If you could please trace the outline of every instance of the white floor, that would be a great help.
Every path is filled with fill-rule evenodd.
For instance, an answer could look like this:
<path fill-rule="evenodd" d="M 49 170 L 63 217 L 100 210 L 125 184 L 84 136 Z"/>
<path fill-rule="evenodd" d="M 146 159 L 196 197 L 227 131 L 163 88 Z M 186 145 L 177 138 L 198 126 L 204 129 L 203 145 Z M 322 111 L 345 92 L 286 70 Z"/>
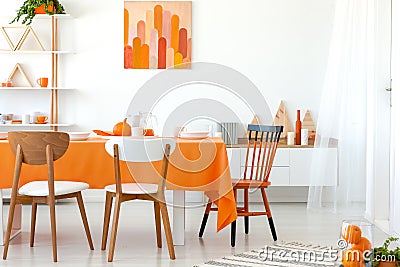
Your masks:
<path fill-rule="evenodd" d="M 238 219 L 237 236 L 237 243 L 235 248 L 230 248 L 230 226 L 216 234 L 216 213 L 211 214 L 203 239 L 198 239 L 198 231 L 204 209 L 201 207 L 186 209 L 186 246 L 175 246 L 177 260 L 170 261 L 164 237 L 163 249 L 158 249 L 156 243 L 152 204 L 140 202 L 123 203 L 122 208 L 115 255 L 113 264 L 107 262 L 107 252 L 100 250 L 101 236 L 103 217 L 103 203 L 85 203 L 95 248 L 94 252 L 89 250 L 77 206 L 73 203 L 59 203 L 57 207 L 58 253 L 58 266 L 127 266 L 132 267 L 141 266 L 192 266 L 208 260 L 263 247 L 272 241 L 266 217 L 250 218 L 250 232 L 247 236 L 243 232 L 243 218 Z M 343 215 L 307 211 L 305 204 L 276 204 L 271 204 L 279 240 L 310 242 L 329 245 L 335 245 L 338 238 Z M 51 242 L 48 210 L 48 206 L 39 206 L 38 211 L 35 247 L 29 248 L 30 206 L 23 206 L 23 232 L 11 242 L 8 257 L 5 261 L 0 260 L 0 266 L 6 266 L 43 267 L 56 265 L 52 262 Z M 377 228 L 374 237 L 374 244 L 380 244 L 387 236 Z M 4 212 L 8 215 L 8 208 Z"/>

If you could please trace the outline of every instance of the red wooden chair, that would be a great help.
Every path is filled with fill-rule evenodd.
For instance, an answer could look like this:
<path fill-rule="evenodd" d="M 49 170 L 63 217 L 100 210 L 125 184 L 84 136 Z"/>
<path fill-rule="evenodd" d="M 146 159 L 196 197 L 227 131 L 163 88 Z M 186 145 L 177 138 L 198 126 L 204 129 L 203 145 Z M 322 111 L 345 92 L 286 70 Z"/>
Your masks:
<path fill-rule="evenodd" d="M 274 241 L 277 241 L 277 236 L 265 189 L 269 187 L 271 184 L 269 177 L 281 134 L 283 130 L 283 126 L 249 125 L 248 126 L 248 142 L 246 155 L 245 168 L 242 178 L 236 179 L 232 179 L 232 184 L 236 200 L 237 194 L 237 190 L 244 190 L 244 203 L 243 207 L 237 207 L 237 216 L 244 216 L 245 228 L 245 233 L 248 234 L 249 230 L 249 216 L 255 216 L 266 215 L 268 218 L 269 224 Z M 256 212 L 249 211 L 249 189 L 260 189 L 260 190 L 266 211 Z M 199 237 L 203 236 L 204 231 L 210 211 L 218 210 L 218 208 L 212 206 L 212 200 L 207 203 L 199 233 Z M 236 220 L 231 225 L 231 246 L 235 247 L 236 229 Z"/>

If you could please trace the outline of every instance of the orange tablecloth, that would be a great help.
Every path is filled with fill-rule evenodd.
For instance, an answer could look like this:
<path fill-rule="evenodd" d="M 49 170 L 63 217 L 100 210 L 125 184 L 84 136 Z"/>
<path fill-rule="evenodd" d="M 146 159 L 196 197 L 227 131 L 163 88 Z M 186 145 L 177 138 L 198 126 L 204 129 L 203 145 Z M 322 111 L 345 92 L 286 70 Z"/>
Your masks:
<path fill-rule="evenodd" d="M 225 144 L 219 139 L 210 138 L 202 140 L 190 140 L 178 139 L 177 148 L 171 156 L 167 179 L 167 188 L 177 190 L 204 191 L 212 200 L 217 200 L 218 210 L 217 230 L 219 231 L 237 218 L 235 202 L 232 187 Z M 94 138 L 86 141 L 72 141 L 65 155 L 55 163 L 55 180 L 67 180 L 88 182 L 91 188 L 102 188 L 109 184 L 115 183 L 114 177 L 113 158 L 105 152 L 104 145 L 107 140 Z M 7 141 L 0 141 L 0 188 L 11 188 L 15 159 L 10 149 Z M 22 169 L 20 181 L 20 186 L 32 180 L 47 179 L 46 166 L 31 166 L 25 165 Z M 123 165 L 121 171 L 123 177 L 123 182 L 132 182 L 131 170 L 135 170 L 134 177 L 140 176 L 142 169 Z"/>

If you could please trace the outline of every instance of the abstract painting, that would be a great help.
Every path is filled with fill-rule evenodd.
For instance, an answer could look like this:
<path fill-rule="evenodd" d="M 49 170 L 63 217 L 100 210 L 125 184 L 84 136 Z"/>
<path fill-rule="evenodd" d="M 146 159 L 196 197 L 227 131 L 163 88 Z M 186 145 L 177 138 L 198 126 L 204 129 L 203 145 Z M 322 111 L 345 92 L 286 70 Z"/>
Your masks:
<path fill-rule="evenodd" d="M 191 65 L 182 63 L 191 63 L 192 53 L 192 48 L 191 15 L 192 3 L 189 1 L 124 1 L 124 69 L 146 69 L 187 68 Z"/>

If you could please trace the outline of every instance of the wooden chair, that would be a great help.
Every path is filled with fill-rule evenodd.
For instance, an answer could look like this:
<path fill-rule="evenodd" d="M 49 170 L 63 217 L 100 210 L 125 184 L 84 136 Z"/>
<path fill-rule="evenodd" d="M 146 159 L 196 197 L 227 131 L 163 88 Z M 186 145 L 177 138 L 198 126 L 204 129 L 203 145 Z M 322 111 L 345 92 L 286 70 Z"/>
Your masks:
<path fill-rule="evenodd" d="M 281 134 L 284 126 L 248 125 L 248 141 L 245 164 L 243 178 L 237 179 L 232 179 L 232 184 L 236 200 L 237 195 L 237 190 L 244 190 L 244 207 L 237 207 L 237 216 L 244 216 L 245 232 L 247 235 L 249 231 L 249 216 L 267 215 L 274 242 L 277 240 L 277 236 L 265 189 L 270 185 L 269 178 L 274 158 Z M 259 212 L 255 212 L 249 211 L 249 189 L 260 189 L 265 208 L 265 211 Z M 212 207 L 212 202 L 208 200 L 199 233 L 199 237 L 203 236 L 204 231 L 210 211 L 219 210 L 216 208 Z M 236 227 L 236 220 L 231 225 L 231 246 L 235 247 Z"/>
<path fill-rule="evenodd" d="M 90 186 L 84 182 L 58 181 L 54 181 L 54 162 L 64 155 L 69 145 L 69 134 L 60 132 L 30 132 L 12 132 L 8 133 L 8 138 L 11 149 L 16 157 L 15 168 L 7 227 L 3 255 L 4 260 L 7 256 L 15 209 L 16 204 L 27 203 L 32 203 L 31 227 L 30 244 L 32 248 L 34 244 L 37 204 L 39 203 L 48 204 L 50 208 L 50 217 L 52 241 L 53 253 L 53 261 L 57 262 L 56 222 L 55 209 L 55 201 L 59 199 L 72 198 L 76 198 L 77 200 L 90 249 L 94 249 L 82 197 L 81 192 Z M 19 188 L 19 180 L 23 163 L 30 165 L 42 165 L 47 164 L 48 174 L 47 181 L 33 181 L 26 184 Z"/>
<path fill-rule="evenodd" d="M 102 242 L 101 249 L 105 251 L 109 227 L 110 217 L 112 206 L 112 201 L 115 197 L 115 202 L 113 222 L 112 226 L 108 259 L 109 262 L 113 261 L 121 202 L 138 199 L 153 201 L 154 205 L 155 220 L 157 243 L 158 247 L 162 248 L 160 211 L 161 212 L 166 238 L 168 246 L 170 259 L 175 259 L 175 255 L 169 219 L 164 195 L 165 185 L 165 178 L 167 174 L 169 155 L 175 150 L 176 142 L 171 139 L 137 139 L 129 138 L 124 140 L 109 140 L 106 144 L 106 150 L 114 159 L 115 176 L 116 184 L 110 185 L 106 187 L 106 196 Z M 127 162 L 150 162 L 162 160 L 162 168 L 158 184 L 132 183 L 121 183 L 120 164 L 120 160 Z"/>

